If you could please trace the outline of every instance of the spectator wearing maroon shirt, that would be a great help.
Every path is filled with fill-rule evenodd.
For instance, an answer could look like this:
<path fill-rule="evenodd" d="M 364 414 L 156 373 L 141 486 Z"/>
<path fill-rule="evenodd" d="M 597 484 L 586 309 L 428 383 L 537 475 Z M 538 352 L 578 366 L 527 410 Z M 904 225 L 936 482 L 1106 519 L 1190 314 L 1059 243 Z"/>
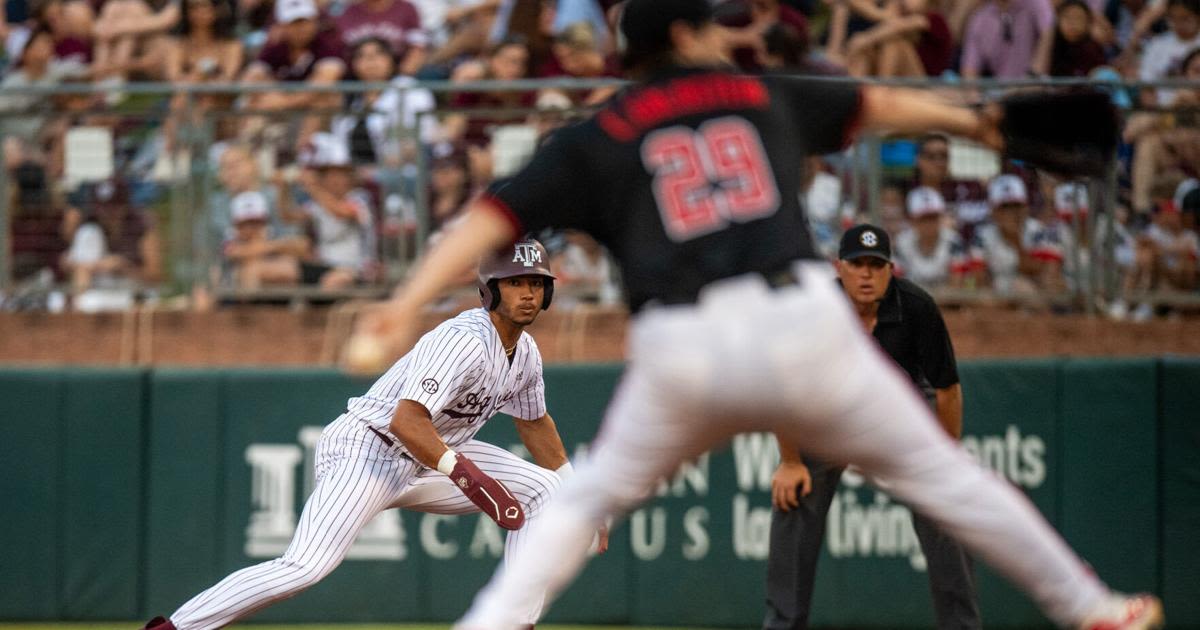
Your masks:
<path fill-rule="evenodd" d="M 765 35 L 775 24 L 785 24 L 792 27 L 799 34 L 807 39 L 808 35 L 808 23 L 803 13 L 777 0 L 729 0 L 720 10 L 721 20 L 728 28 L 726 41 L 736 65 L 746 71 L 759 71 L 764 69 L 759 60 L 766 51 Z"/>
<path fill-rule="evenodd" d="M 47 269 L 60 276 L 59 258 L 66 249 L 66 243 L 62 234 L 62 206 L 55 199 L 44 168 L 34 161 L 24 161 L 5 174 L 11 183 L 8 202 L 11 213 L 9 228 L 11 267 L 12 278 L 19 282 Z"/>
<path fill-rule="evenodd" d="M 953 40 L 945 18 L 938 12 L 929 8 L 927 0 L 890 0 L 885 9 L 885 17 L 866 30 L 853 35 L 847 42 L 848 69 L 851 75 L 888 77 L 901 76 L 937 76 L 949 68 L 953 51 Z"/>
<path fill-rule="evenodd" d="M 492 80 L 509 81 L 525 78 L 528 74 L 529 50 L 525 40 L 519 37 L 510 37 L 490 47 L 485 60 L 466 63 L 457 68 L 452 80 L 462 82 L 480 80 Z M 520 121 L 519 117 L 509 116 L 499 117 L 484 115 L 453 114 L 447 117 L 443 127 L 444 136 L 452 142 L 463 141 L 472 146 L 480 147 L 490 145 L 490 129 L 495 126 Z M 519 109 L 532 108 L 536 103 L 536 93 L 528 91 L 509 91 L 491 92 L 461 92 L 454 95 L 451 102 L 453 108 Z"/>
<path fill-rule="evenodd" d="M 1092 37 L 1093 14 L 1090 7 L 1081 0 L 1065 0 L 1057 7 L 1055 31 L 1051 45 L 1040 50 L 1033 69 L 1036 74 L 1053 76 L 1078 77 L 1088 76 L 1092 71 L 1106 63 L 1106 57 L 1102 46 Z"/>
<path fill-rule="evenodd" d="M 312 85 L 328 85 L 341 80 L 347 70 L 341 38 L 333 26 L 324 23 L 313 0 L 276 0 L 275 17 L 281 35 L 278 40 L 265 46 L 243 74 L 243 80 L 248 83 L 306 82 Z M 318 109 L 338 107 L 341 103 L 339 94 L 315 92 L 269 93 L 250 95 L 246 100 L 246 106 L 251 109 L 266 110 Z M 305 120 L 297 144 L 304 144 L 321 123 L 317 117 L 310 116 Z"/>
<path fill-rule="evenodd" d="M 345 46 L 351 47 L 369 38 L 376 38 L 387 41 L 399 62 L 399 70 L 401 74 L 412 76 L 424 65 L 428 56 L 429 37 L 421 25 L 421 18 L 416 8 L 406 0 L 358 0 L 346 8 L 345 12 L 336 19 Z"/>
<path fill-rule="evenodd" d="M 32 23 L 45 26 L 53 34 L 54 44 L 53 56 L 56 61 L 77 63 L 86 66 L 93 62 L 93 51 L 92 32 L 94 21 L 94 12 L 90 4 L 82 0 L 72 0 L 65 2 L 58 0 L 49 0 L 35 8 Z"/>

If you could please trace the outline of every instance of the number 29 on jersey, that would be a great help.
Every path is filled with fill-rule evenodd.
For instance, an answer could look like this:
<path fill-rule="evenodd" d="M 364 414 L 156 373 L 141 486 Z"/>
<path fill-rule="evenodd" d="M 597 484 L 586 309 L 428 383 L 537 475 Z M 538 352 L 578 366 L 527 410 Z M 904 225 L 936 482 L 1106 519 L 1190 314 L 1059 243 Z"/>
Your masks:
<path fill-rule="evenodd" d="M 729 116 L 708 121 L 695 130 L 685 126 L 675 126 L 655 131 L 646 137 L 641 148 L 642 161 L 653 177 L 653 190 L 666 233 L 673 241 L 682 242 L 721 230 L 733 223 L 742 223 L 770 216 L 778 210 L 780 194 L 760 137 L 756 129 L 743 117 Z"/>

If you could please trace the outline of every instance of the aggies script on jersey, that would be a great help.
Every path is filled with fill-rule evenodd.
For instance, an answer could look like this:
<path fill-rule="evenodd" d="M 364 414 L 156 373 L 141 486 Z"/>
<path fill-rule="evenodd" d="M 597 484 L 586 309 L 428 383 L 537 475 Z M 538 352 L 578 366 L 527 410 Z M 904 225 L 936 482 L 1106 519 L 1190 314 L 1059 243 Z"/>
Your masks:
<path fill-rule="evenodd" d="M 783 77 L 748 78 L 713 70 L 672 69 L 623 92 L 593 118 L 558 131 L 518 175 L 492 185 L 489 198 L 508 212 L 521 233 L 538 231 L 546 227 L 573 228 L 591 233 L 613 253 L 621 267 L 633 311 L 652 301 L 669 304 L 694 302 L 701 287 L 715 280 L 746 273 L 778 271 L 791 260 L 816 257 L 799 199 L 804 157 L 841 150 L 857 119 L 860 101 L 857 85 Z"/>

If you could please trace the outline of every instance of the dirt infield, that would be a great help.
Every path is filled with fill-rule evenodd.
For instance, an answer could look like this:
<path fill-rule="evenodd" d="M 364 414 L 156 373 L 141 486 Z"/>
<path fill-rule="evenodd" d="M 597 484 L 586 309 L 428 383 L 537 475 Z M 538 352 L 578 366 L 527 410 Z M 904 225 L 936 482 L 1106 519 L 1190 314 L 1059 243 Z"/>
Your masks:
<path fill-rule="evenodd" d="M 309 309 L 297 312 L 282 308 L 240 307 L 209 313 L 172 312 L 145 310 L 121 314 L 95 315 L 0 314 L 0 364 L 171 365 L 213 366 L 234 365 L 333 365 L 354 320 L 354 307 Z M 961 358 L 1067 356 L 1117 356 L 1179 354 L 1200 355 L 1200 319 L 1161 320 L 1145 324 L 1123 323 L 1081 316 L 1034 315 L 1015 311 L 963 310 L 946 312 L 946 321 Z M 581 308 L 567 311 L 549 310 L 531 329 L 547 362 L 601 362 L 622 360 L 627 315 L 619 311 Z M 457 311 L 452 309 L 427 313 L 425 324 L 428 329 Z"/>

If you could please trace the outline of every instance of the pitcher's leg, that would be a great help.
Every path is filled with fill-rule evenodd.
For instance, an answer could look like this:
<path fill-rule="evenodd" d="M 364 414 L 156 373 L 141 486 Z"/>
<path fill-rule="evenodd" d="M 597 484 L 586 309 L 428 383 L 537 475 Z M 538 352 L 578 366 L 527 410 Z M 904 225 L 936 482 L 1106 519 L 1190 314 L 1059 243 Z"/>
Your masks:
<path fill-rule="evenodd" d="M 843 468 L 810 461 L 809 466 L 812 481 L 811 494 L 802 498 L 798 507 L 787 512 L 773 509 L 770 532 L 770 546 L 767 564 L 767 611 L 763 624 L 763 630 L 790 630 L 807 628 L 818 561 L 824 538 L 828 511 L 838 486 Z"/>
<path fill-rule="evenodd" d="M 290 546 L 280 558 L 237 571 L 184 604 L 170 618 L 178 630 L 207 630 L 228 625 L 263 608 L 294 595 L 314 585 L 339 565 L 360 529 L 392 500 L 398 484 L 398 465 L 396 461 L 361 452 L 335 462 L 319 480 L 304 508 Z"/>
<path fill-rule="evenodd" d="M 931 520 L 914 511 L 912 522 L 926 560 L 931 593 L 938 630 L 980 630 L 982 626 L 972 560 L 962 545 L 939 529 Z"/>
<path fill-rule="evenodd" d="M 653 389 L 633 372 L 627 373 L 606 415 L 605 421 L 591 454 L 546 505 L 536 525 L 527 526 L 529 544 L 510 557 L 480 594 L 457 627 L 511 629 L 522 623 L 514 611 L 531 609 L 534 599 L 546 593 L 546 605 L 581 570 L 598 523 L 607 516 L 621 516 L 650 496 L 658 480 L 674 472 L 680 463 L 728 437 L 724 433 L 712 438 L 700 437 L 702 417 L 678 417 L 654 394 Z"/>
<path fill-rule="evenodd" d="M 1103 600 L 1108 591 L 1021 493 L 991 473 L 982 469 L 940 429 L 925 403 L 919 397 L 908 381 L 861 335 L 849 335 L 845 349 L 856 369 L 829 369 L 817 380 L 836 381 L 836 396 L 826 400 L 817 419 L 787 423 L 781 429 L 818 456 L 856 463 L 872 476 L 891 482 L 889 491 L 925 515 L 1032 596 L 1050 618 L 1063 626 L 1077 623 Z M 830 364 L 845 364 L 831 357 Z"/>

